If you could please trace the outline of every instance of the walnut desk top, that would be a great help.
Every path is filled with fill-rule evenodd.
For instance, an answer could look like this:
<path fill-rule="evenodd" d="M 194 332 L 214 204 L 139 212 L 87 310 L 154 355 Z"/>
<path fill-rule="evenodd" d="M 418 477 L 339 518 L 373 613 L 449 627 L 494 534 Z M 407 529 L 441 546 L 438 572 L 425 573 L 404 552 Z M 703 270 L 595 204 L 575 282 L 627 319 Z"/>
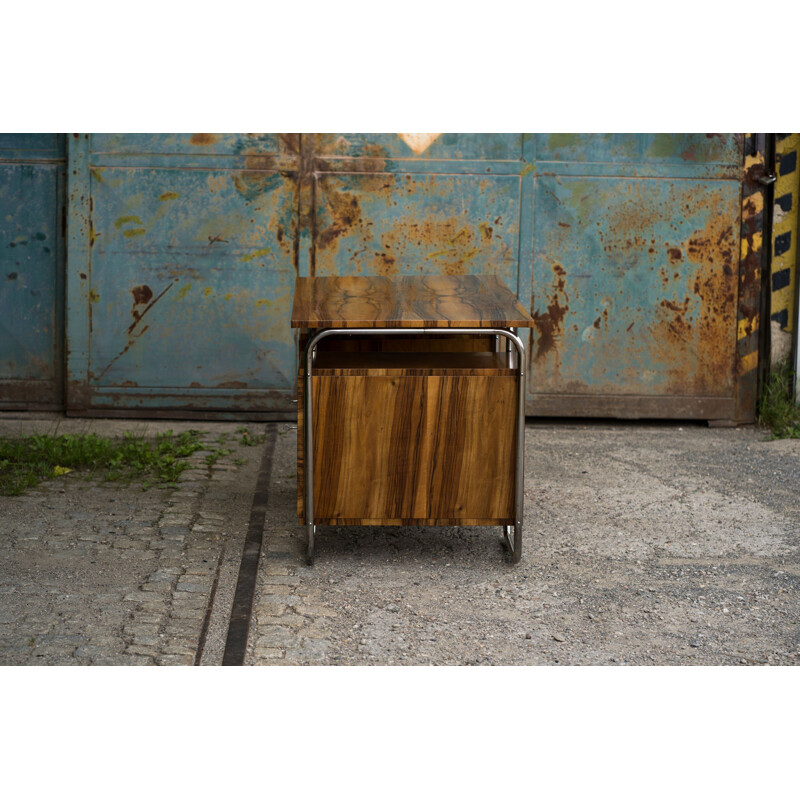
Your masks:
<path fill-rule="evenodd" d="M 314 329 L 323 328 L 487 328 L 532 327 L 532 318 L 502 280 L 492 275 L 437 276 L 405 276 L 393 278 L 377 276 L 297 277 L 291 320 L 291 327 Z"/>

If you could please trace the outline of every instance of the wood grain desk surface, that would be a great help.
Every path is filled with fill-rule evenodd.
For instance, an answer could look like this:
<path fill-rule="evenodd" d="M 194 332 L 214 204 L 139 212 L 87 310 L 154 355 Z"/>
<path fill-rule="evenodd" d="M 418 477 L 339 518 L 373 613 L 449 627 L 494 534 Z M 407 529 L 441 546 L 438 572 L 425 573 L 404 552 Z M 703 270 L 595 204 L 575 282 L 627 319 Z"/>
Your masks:
<path fill-rule="evenodd" d="M 299 277 L 296 282 L 291 326 L 302 328 L 377 328 L 400 327 L 416 328 L 483 327 L 532 327 L 532 318 L 502 280 L 492 275 L 464 275 L 460 276 L 408 276 L 392 278 L 379 276 Z"/>

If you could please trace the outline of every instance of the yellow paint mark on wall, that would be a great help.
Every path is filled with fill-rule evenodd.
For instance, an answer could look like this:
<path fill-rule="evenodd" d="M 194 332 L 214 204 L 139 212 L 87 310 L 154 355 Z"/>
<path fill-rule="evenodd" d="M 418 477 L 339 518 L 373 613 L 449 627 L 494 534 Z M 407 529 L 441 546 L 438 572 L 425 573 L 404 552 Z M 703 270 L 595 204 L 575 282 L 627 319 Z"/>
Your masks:
<path fill-rule="evenodd" d="M 122 235 L 127 238 L 130 238 L 143 235 L 147 232 L 145 228 L 134 228 L 136 229 L 125 230 Z"/>
<path fill-rule="evenodd" d="M 119 229 L 124 225 L 130 223 L 138 224 L 139 225 L 143 225 L 142 220 L 138 216 L 132 215 L 124 215 L 126 216 L 121 216 L 114 222 L 114 226 Z"/>
<path fill-rule="evenodd" d="M 93 288 L 89 290 L 88 296 L 90 303 L 94 303 L 99 302 L 100 298 L 99 292 Z"/>
<path fill-rule="evenodd" d="M 762 192 L 757 192 L 746 199 L 744 205 L 747 213 L 747 217 L 752 217 L 763 211 L 763 204 L 764 200 Z"/>
<path fill-rule="evenodd" d="M 758 154 L 756 155 L 747 155 L 745 158 L 745 163 L 744 167 L 745 173 L 754 166 L 763 164 L 764 162 L 763 154 Z"/>
<path fill-rule="evenodd" d="M 212 293 L 212 288 L 210 287 L 205 287 L 203 291 L 205 296 L 207 297 L 211 295 Z"/>
<path fill-rule="evenodd" d="M 536 171 L 536 164 L 528 163 L 522 169 L 520 174 L 522 178 L 523 177 Z"/>
<path fill-rule="evenodd" d="M 269 299 L 265 298 L 263 298 L 256 301 L 256 305 L 257 307 L 264 306 L 271 306 L 273 305 L 273 301 Z"/>
<path fill-rule="evenodd" d="M 233 294 L 231 293 L 226 293 L 224 296 L 225 300 L 230 300 L 233 296 Z"/>
<path fill-rule="evenodd" d="M 166 192 L 159 196 L 159 201 L 167 201 L 177 199 L 180 195 L 176 192 Z"/>
<path fill-rule="evenodd" d="M 757 367 L 758 363 L 758 352 L 756 351 L 742 357 L 740 364 L 740 375 L 751 371 Z"/>
<path fill-rule="evenodd" d="M 747 337 L 754 331 L 758 330 L 760 322 L 758 314 L 752 319 L 740 319 L 738 322 L 738 333 L 737 338 L 740 339 Z"/>
<path fill-rule="evenodd" d="M 191 288 L 192 284 L 188 283 L 179 290 L 176 296 L 176 299 L 182 299 L 188 293 Z"/>
<path fill-rule="evenodd" d="M 741 239 L 741 258 L 744 259 L 751 253 L 757 253 L 761 250 L 763 238 L 761 232 L 755 232 L 752 237 L 752 244 L 750 239 Z"/>
<path fill-rule="evenodd" d="M 245 262 L 249 262 L 257 258 L 268 255 L 272 252 L 270 248 L 263 248 L 241 257 L 239 261 Z"/>

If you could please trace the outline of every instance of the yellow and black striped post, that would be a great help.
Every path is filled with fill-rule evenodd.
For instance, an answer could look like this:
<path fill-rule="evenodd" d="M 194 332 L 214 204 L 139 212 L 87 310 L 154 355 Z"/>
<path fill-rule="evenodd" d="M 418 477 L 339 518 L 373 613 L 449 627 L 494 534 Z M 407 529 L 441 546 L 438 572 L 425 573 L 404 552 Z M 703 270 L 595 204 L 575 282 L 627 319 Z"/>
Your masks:
<path fill-rule="evenodd" d="M 746 134 L 744 141 L 744 171 L 742 191 L 738 307 L 738 336 L 736 361 L 738 384 L 736 418 L 739 423 L 754 421 L 758 384 L 759 344 L 762 262 L 762 245 L 764 225 L 764 185 L 762 180 L 766 172 L 764 134 Z"/>
<path fill-rule="evenodd" d="M 771 297 L 771 364 L 774 365 L 790 356 L 793 331 L 796 317 L 795 300 L 795 287 L 797 279 L 797 249 L 800 176 L 800 133 L 787 134 L 776 134 L 776 167 L 777 179 L 774 190 L 771 273 L 770 277 Z"/>

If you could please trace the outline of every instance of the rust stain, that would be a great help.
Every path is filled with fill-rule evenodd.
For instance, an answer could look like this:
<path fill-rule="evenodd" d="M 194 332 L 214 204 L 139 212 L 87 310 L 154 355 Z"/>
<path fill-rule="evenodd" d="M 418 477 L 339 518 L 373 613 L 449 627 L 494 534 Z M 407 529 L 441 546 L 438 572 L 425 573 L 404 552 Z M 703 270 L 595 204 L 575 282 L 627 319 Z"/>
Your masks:
<path fill-rule="evenodd" d="M 558 342 L 563 334 L 563 322 L 569 307 L 567 303 L 569 299 L 565 290 L 565 280 L 566 272 L 562 265 L 555 263 L 553 267 L 554 279 L 552 285 L 552 293 L 545 313 L 533 312 L 534 326 L 536 337 L 536 348 L 534 356 L 534 360 L 538 362 L 551 353 L 558 354 Z"/>
<path fill-rule="evenodd" d="M 385 275 L 391 275 L 397 273 L 397 264 L 395 256 L 379 251 L 375 253 L 373 261 L 373 268 L 376 268 L 376 274 Z"/>
<path fill-rule="evenodd" d="M 478 228 L 484 241 L 491 241 L 493 233 L 493 228 L 485 222 L 479 223 Z"/>
<path fill-rule="evenodd" d="M 133 301 L 134 300 L 131 312 L 133 321 L 127 330 L 128 335 L 141 336 L 147 328 L 141 330 L 135 334 L 133 332 L 139 324 L 142 319 L 152 308 L 175 284 L 177 280 L 172 280 L 160 294 L 153 298 L 153 293 L 149 286 L 143 285 L 132 288 Z"/>
<path fill-rule="evenodd" d="M 219 140 L 219 135 L 208 133 L 194 133 L 190 139 L 190 144 L 194 146 L 207 146 L 215 143 Z"/>
<path fill-rule="evenodd" d="M 708 212 L 706 225 L 688 237 L 683 246 L 686 260 L 693 266 L 689 295 L 662 299 L 656 309 L 650 329 L 656 343 L 656 357 L 676 366 L 669 371 L 669 392 L 700 395 L 724 394 L 730 391 L 733 372 L 734 347 L 727 347 L 736 326 L 736 281 L 733 268 L 736 244 L 733 224 L 717 208 L 718 199 L 713 196 L 706 201 Z M 675 291 L 682 291 L 683 287 L 676 280 Z M 673 261 L 672 252 L 672 248 L 667 251 Z"/>
<path fill-rule="evenodd" d="M 294 155 L 299 154 L 300 148 L 300 134 L 296 133 L 282 133 L 278 135 L 279 145 L 282 151 Z"/>
<path fill-rule="evenodd" d="M 97 377 L 98 380 L 104 377 L 117 361 L 128 352 L 135 342 L 149 329 L 149 325 L 145 325 L 140 330 L 136 330 L 143 318 L 152 308 L 176 283 L 178 279 L 174 279 L 159 295 L 153 297 L 152 289 L 146 285 L 139 285 L 132 288 L 131 292 L 133 299 L 131 313 L 133 321 L 127 330 L 127 343 L 123 348 L 107 365 Z"/>
<path fill-rule="evenodd" d="M 208 238 L 209 243 L 208 246 L 211 246 L 216 243 L 229 243 L 229 240 L 222 238 L 222 234 L 218 234 L 213 236 L 209 235 Z"/>
<path fill-rule="evenodd" d="M 334 241 L 360 223 L 362 218 L 360 206 L 356 196 L 346 192 L 341 192 L 328 188 L 325 194 L 328 208 L 332 221 L 325 229 L 319 232 L 316 243 L 317 247 L 324 249 L 330 247 Z"/>
<path fill-rule="evenodd" d="M 238 381 L 228 381 L 226 382 L 222 382 L 217 384 L 215 388 L 245 389 L 248 388 L 248 384 L 246 382 Z"/>
<path fill-rule="evenodd" d="M 678 248 L 673 247 L 668 249 L 668 255 L 671 261 L 675 262 L 682 260 L 682 251 Z"/>
<path fill-rule="evenodd" d="M 145 305 L 149 303 L 153 296 L 153 293 L 150 287 L 146 285 L 142 285 L 138 286 L 135 286 L 131 291 L 134 301 L 134 305 L 144 304 Z"/>
<path fill-rule="evenodd" d="M 278 161 L 274 155 L 266 154 L 247 154 L 245 157 L 245 171 L 276 171 Z"/>
<path fill-rule="evenodd" d="M 768 171 L 761 153 L 757 156 L 746 156 L 743 181 L 746 191 L 750 193 L 754 198 L 760 194 L 762 187 L 759 180 L 765 177 Z"/>

